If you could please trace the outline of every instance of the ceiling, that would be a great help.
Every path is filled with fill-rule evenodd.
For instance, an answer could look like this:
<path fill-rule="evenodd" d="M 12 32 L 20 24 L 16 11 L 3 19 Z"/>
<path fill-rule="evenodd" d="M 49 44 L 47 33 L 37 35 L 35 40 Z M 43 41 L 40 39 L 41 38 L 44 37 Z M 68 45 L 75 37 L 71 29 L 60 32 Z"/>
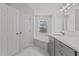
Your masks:
<path fill-rule="evenodd" d="M 26 4 L 28 5 L 33 9 L 35 14 L 52 14 L 56 11 L 59 11 L 59 6 L 62 4 L 58 3 L 28 3 L 30 4 Z"/>

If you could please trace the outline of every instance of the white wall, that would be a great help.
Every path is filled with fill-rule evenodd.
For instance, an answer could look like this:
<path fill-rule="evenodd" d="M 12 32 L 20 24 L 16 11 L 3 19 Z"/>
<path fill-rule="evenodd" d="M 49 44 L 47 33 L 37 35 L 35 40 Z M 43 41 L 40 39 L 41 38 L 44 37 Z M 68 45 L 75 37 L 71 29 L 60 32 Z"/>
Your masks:
<path fill-rule="evenodd" d="M 50 29 L 52 29 L 52 33 L 57 33 L 57 32 L 60 32 L 62 30 L 62 16 L 59 10 L 59 7 L 61 4 L 55 4 L 55 3 L 36 3 L 36 4 L 35 3 L 34 4 L 33 3 L 32 4 L 28 4 L 29 6 L 31 6 L 32 9 L 34 9 L 34 13 L 35 15 L 51 15 L 52 16 L 52 19 L 51 20 L 50 23 L 52 23 L 52 25 L 50 26 L 51 28 Z M 37 21 L 35 21 L 35 30 L 34 33 L 36 33 L 37 32 L 37 25 L 38 24 Z M 51 22 L 52 21 L 52 22 Z"/>

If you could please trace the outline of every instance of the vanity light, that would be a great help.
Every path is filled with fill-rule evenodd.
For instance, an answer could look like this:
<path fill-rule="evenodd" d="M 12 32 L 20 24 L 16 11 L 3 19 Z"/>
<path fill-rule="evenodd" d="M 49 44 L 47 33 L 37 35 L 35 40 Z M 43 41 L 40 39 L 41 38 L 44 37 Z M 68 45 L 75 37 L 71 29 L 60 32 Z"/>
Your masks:
<path fill-rule="evenodd" d="M 74 6 L 74 3 L 63 3 L 60 7 L 60 11 L 64 13 L 68 11 L 70 8 Z"/>

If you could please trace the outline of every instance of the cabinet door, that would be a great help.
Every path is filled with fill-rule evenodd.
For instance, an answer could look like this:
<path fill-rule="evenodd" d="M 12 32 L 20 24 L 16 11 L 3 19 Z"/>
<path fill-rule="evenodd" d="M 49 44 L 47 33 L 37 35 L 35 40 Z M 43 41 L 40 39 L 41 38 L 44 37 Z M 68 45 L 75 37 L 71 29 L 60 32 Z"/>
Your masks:
<path fill-rule="evenodd" d="M 20 32 L 22 32 L 20 36 L 20 48 L 21 50 L 26 47 L 28 47 L 31 43 L 33 39 L 33 22 L 31 22 L 31 20 L 33 21 L 33 19 L 29 19 L 31 18 L 29 16 L 22 14 L 20 16 L 20 25 L 19 23 L 20 27 Z"/>
<path fill-rule="evenodd" d="M 54 38 L 52 37 L 49 38 L 50 41 L 48 51 L 49 49 L 49 54 L 52 56 L 54 56 Z"/>
<path fill-rule="evenodd" d="M 55 56 L 61 56 L 59 47 L 55 45 Z"/>
<path fill-rule="evenodd" d="M 66 52 L 65 52 L 56 45 L 55 46 L 55 56 L 67 56 Z"/>
<path fill-rule="evenodd" d="M 7 6 L 5 4 L 1 4 L 1 34 L 0 32 L 1 36 L 1 55 L 7 55 Z"/>
<path fill-rule="evenodd" d="M 77 52 L 77 56 L 79 56 L 79 52 Z"/>
<path fill-rule="evenodd" d="M 61 42 L 57 40 L 55 40 L 55 54 L 58 55 L 57 52 L 59 49 L 60 55 L 70 56 L 74 56 L 75 55 L 75 51 Z"/>
<path fill-rule="evenodd" d="M 8 21 L 7 19 L 8 25 L 8 42 L 7 40 L 8 44 L 8 55 L 13 55 L 19 51 L 19 36 L 15 34 L 19 32 L 19 11 L 16 9 L 8 6 L 8 15 L 7 13 L 8 17 Z"/>

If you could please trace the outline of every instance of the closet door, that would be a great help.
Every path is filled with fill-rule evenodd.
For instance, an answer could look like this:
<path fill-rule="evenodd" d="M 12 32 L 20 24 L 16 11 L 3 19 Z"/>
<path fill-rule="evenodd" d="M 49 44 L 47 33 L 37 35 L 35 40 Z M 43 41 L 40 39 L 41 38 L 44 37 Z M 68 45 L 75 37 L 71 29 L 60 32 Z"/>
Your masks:
<path fill-rule="evenodd" d="M 1 14 L 0 12 L 1 18 L 1 24 L 0 22 L 1 26 L 1 34 L 0 32 L 1 40 L 0 38 L 1 44 L 0 42 L 1 46 L 0 48 L 1 50 L 1 55 L 4 55 L 2 56 L 7 55 L 7 6 L 5 4 L 1 4 L 0 8 L 1 10 Z"/>
<path fill-rule="evenodd" d="M 28 16 L 24 14 L 21 14 L 20 18 L 21 16 L 20 21 L 20 33 L 21 31 L 20 38 L 20 48 L 21 50 L 29 46 L 30 46 L 30 45 L 33 41 L 33 29 L 32 25 L 33 27 L 33 22 L 31 22 L 31 16 Z M 33 20 L 33 19 L 32 18 L 32 20 Z"/>
<path fill-rule="evenodd" d="M 19 51 L 19 34 L 18 36 L 19 28 L 19 11 L 17 9 L 10 7 L 8 7 L 8 22 L 7 20 L 8 24 L 8 42 L 7 40 L 8 44 L 8 55 L 13 55 Z"/>

